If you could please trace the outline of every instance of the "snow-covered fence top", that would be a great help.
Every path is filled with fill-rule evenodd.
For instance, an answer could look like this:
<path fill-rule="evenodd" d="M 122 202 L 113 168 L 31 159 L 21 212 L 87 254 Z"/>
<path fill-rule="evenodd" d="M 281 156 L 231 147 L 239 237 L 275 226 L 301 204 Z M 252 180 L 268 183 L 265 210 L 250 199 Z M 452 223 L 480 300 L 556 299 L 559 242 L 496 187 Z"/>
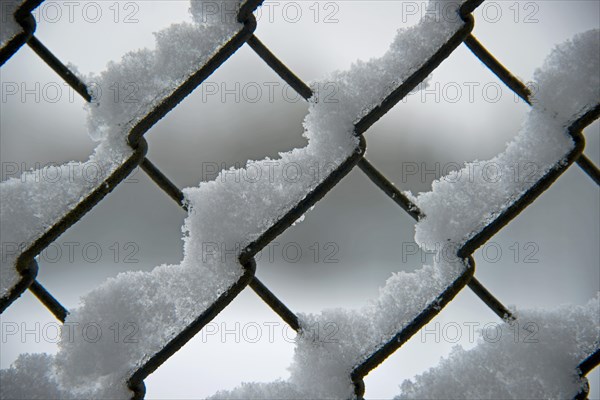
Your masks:
<path fill-rule="evenodd" d="M 435 182 L 431 192 L 416 195 L 399 191 L 364 158 L 366 144 L 361 135 L 421 82 L 463 42 L 511 88 L 524 97 L 523 86 L 472 37 L 473 11 L 482 1 L 429 1 L 431 9 L 416 26 L 400 30 L 384 55 L 364 62 L 359 60 L 348 70 L 329 74 L 327 82 L 336 82 L 339 92 L 337 103 L 319 102 L 299 79 L 252 33 L 256 24 L 251 12 L 261 1 L 220 0 L 210 5 L 235 10 L 232 19 L 209 11 L 206 0 L 190 2 L 194 22 L 173 25 L 156 34 L 156 48 L 132 51 L 97 75 L 82 76 L 55 58 L 33 35 L 27 41 L 40 57 L 90 102 L 88 132 L 99 144 L 87 163 L 68 163 L 60 167 L 81 172 L 79 180 L 50 185 L 35 179 L 13 179 L 0 183 L 2 240 L 22 244 L 22 252 L 3 254 L 0 275 L 0 310 L 4 310 L 28 287 L 60 320 L 81 327 L 90 324 L 136 323 L 140 339 L 137 343 L 114 342 L 107 337 L 95 342 L 63 340 L 56 355 L 22 355 L 10 369 L 0 371 L 2 398 L 124 398 L 144 396 L 143 380 L 193 336 L 247 286 L 251 288 L 299 334 L 290 380 L 267 383 L 246 383 L 231 391 L 217 393 L 214 398 L 352 398 L 364 395 L 363 377 L 403 344 L 467 285 L 510 326 L 524 318 L 538 322 L 547 335 L 540 345 L 516 347 L 505 341 L 466 352 L 458 350 L 441 366 L 402 384 L 401 398 L 459 396 L 483 398 L 512 397 L 575 397 L 586 391 L 583 362 L 595 362 L 600 342 L 597 299 L 574 310 L 511 312 L 473 277 L 475 265 L 469 254 L 525 208 L 575 161 L 598 182 L 598 170 L 584 162 L 582 129 L 598 117 L 600 97 L 598 50 L 600 42 L 598 31 L 585 32 L 557 48 L 536 75 L 540 89 L 521 132 L 494 161 L 501 166 L 520 159 L 532 159 L 544 166 L 533 181 L 468 182 L 462 185 L 448 185 L 449 180 Z M 438 261 L 413 273 L 398 273 L 389 278 L 377 298 L 358 310 L 324 310 L 317 315 L 294 314 L 255 275 L 254 255 L 312 207 L 356 165 L 395 202 L 417 219 L 415 241 L 425 249 L 438 249 L 436 243 L 451 243 L 452 257 L 436 257 Z M 280 164 L 271 160 L 249 161 L 245 168 L 264 171 L 256 182 L 216 179 L 181 191 L 145 157 L 146 144 L 142 136 L 245 42 L 310 103 L 304 125 L 308 146 L 279 154 Z M 67 312 L 35 279 L 35 256 L 105 196 L 137 165 L 189 213 L 183 227 L 184 254 L 179 265 L 161 265 L 148 272 L 131 271 L 111 278 L 82 298 L 79 308 Z M 140 81 L 141 101 L 125 105 L 95 99 L 90 83 Z M 327 175 L 293 182 L 272 180 L 271 168 L 291 163 L 307 169 L 317 164 L 328 167 Z M 227 248 L 238 248 L 235 259 L 203 257 L 202 242 L 225 243 Z M 331 344 L 305 328 L 324 321 L 337 323 L 340 339 Z M 28 13 L 14 17 L 18 6 L 7 8 L 11 22 L 2 28 L 2 46 L 16 36 Z M 107 179 L 88 183 L 83 172 L 89 163 L 101 165 Z M 484 360 L 491 365 L 485 371 L 471 371 Z M 457 377 L 473 377 L 466 390 Z M 533 372 L 531 366 L 550 365 L 549 369 Z"/>

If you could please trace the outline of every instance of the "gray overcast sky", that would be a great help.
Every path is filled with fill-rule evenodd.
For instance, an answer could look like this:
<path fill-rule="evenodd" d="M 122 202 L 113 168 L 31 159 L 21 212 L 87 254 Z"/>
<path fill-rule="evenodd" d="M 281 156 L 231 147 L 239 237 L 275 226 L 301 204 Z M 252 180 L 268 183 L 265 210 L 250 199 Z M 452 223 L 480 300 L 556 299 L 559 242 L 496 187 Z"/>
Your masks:
<path fill-rule="evenodd" d="M 314 311 L 333 306 L 359 306 L 374 296 L 391 272 L 419 268 L 422 264 L 421 254 L 403 257 L 402 247 L 413 240 L 413 222 L 356 169 L 307 215 L 305 221 L 287 230 L 269 250 L 258 264 L 258 276 L 295 311 Z M 492 158 L 516 134 L 528 111 L 463 45 L 432 75 L 429 95 L 414 94 L 398 105 L 367 133 L 367 158 L 401 188 L 427 192 L 433 179 L 454 163 Z M 255 104 L 242 97 L 239 103 L 206 94 L 206 84 L 199 88 L 146 135 L 150 146 L 148 157 L 181 187 L 197 185 L 209 167 L 237 165 L 304 145 L 302 122 L 308 106 L 286 99 L 285 85 L 246 45 L 207 81 L 220 87 L 253 84 L 265 89 L 262 98 Z M 583 304 L 600 290 L 599 245 L 599 189 L 575 166 L 529 208 L 491 240 L 504 252 L 495 263 L 481 251 L 476 252 L 477 276 L 502 302 L 522 308 L 554 306 L 565 303 Z M 178 263 L 182 257 L 181 226 L 185 215 L 139 171 L 57 241 L 64 254 L 55 262 L 53 254 L 42 255 L 39 280 L 68 307 L 75 307 L 81 295 L 122 270 L 149 270 L 162 263 Z M 347 68 L 353 61 L 382 55 L 398 28 L 418 22 L 418 16 L 407 15 L 407 1 L 281 1 L 261 9 L 256 35 L 304 81 L 316 80 L 334 70 Z M 16 82 L 32 87 L 58 83 L 64 91 L 56 104 L 43 95 L 39 102 L 14 96 L 1 100 L 0 151 L 1 164 L 16 163 L 26 169 L 42 164 L 87 159 L 95 145 L 86 134 L 84 103 L 75 95 L 71 100 L 67 87 L 30 49 L 24 48 L 1 68 L 1 83 Z M 109 60 L 117 60 L 129 50 L 153 46 L 153 33 L 175 22 L 190 20 L 187 1 L 140 1 L 119 3 L 118 17 L 110 1 L 98 2 L 103 15 L 97 23 L 91 23 L 83 16 L 84 0 L 70 22 L 64 2 L 48 2 L 63 12 L 57 19 L 52 8 L 39 9 L 36 36 L 62 60 L 71 62 L 83 73 L 101 71 Z M 220 341 L 219 335 L 196 337 L 146 381 L 148 398 L 195 398 L 251 380 L 267 381 L 287 377 L 294 346 L 283 338 L 282 324 L 273 342 L 237 343 L 230 337 Z M 579 32 L 600 27 L 600 1 L 555 1 L 487 1 L 476 13 L 475 36 L 523 81 L 529 81 L 552 47 Z M 398 393 L 398 384 L 433 365 L 450 350 L 454 343 L 424 341 L 419 334 L 366 379 L 368 398 L 388 398 Z M 215 324 L 280 322 L 279 318 L 247 290 L 215 320 Z M 433 322 L 498 322 L 494 315 L 466 289 Z M 0 317 L 4 321 L 49 323 L 53 318 L 27 293 Z M 14 341 L 1 344 L 0 367 L 7 368 L 21 352 L 56 351 L 54 344 Z M 72 263 L 64 251 L 68 241 L 99 244 L 104 254 L 97 263 L 87 262 L 79 252 Z M 596 164 L 600 163 L 599 123 L 586 129 L 587 154 Z M 298 243 L 304 254 L 298 263 L 289 262 L 280 249 L 288 243 Z M 413 165 L 434 170 L 434 175 L 406 175 Z M 302 11 L 297 23 L 283 11 L 290 3 Z M 535 244 L 534 264 L 523 262 L 528 243 Z M 597 368 L 592 375 L 592 398 L 600 398 Z M 497 101 L 491 101 L 485 85 L 502 88 Z M 274 98 L 268 98 L 266 83 L 277 83 Z M 123 261 L 134 242 L 134 264 Z M 336 249 L 333 263 L 323 262 L 330 249 Z M 114 263 L 113 243 L 122 249 Z M 516 243 L 521 252 L 516 258 L 511 247 Z M 315 263 L 314 242 L 321 250 Z M 461 342 L 466 348 L 474 345 L 464 338 Z M 128 14 L 138 22 L 124 23 Z M 461 91 L 458 101 L 454 101 L 456 87 Z M 477 84 L 470 97 L 468 87 Z"/>

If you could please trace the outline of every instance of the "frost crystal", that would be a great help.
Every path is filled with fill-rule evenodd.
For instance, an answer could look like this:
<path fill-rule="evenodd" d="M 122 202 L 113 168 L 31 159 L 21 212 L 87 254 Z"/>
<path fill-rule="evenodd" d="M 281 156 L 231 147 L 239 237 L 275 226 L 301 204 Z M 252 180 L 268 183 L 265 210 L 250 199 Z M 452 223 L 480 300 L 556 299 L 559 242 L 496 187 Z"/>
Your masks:
<path fill-rule="evenodd" d="M 25 1 L 20 1 L 14 0 L 12 1 L 3 1 L 0 5 L 0 48 L 6 46 L 9 41 L 22 31 L 22 27 L 17 23 L 14 17 L 14 14 Z"/>

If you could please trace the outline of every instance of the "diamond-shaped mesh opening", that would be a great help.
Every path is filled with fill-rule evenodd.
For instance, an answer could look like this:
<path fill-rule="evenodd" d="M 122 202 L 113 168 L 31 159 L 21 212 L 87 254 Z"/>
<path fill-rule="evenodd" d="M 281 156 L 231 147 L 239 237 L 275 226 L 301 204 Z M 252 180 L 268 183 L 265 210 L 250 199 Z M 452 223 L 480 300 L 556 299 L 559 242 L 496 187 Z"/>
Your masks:
<path fill-rule="evenodd" d="M 153 34 L 175 23 L 192 22 L 192 17 L 188 11 L 190 2 L 179 0 L 167 0 L 149 1 L 143 0 L 132 2 L 104 2 L 86 1 L 75 3 L 63 1 L 44 2 L 32 13 L 37 23 L 36 37 L 55 53 L 57 57 L 76 66 L 81 73 L 86 74 L 105 69 L 107 63 L 112 60 L 118 60 L 124 55 L 132 50 L 155 47 L 155 38 Z M 68 41 L 68 46 L 63 45 Z M 89 43 L 94 43 L 93 48 Z"/>
<path fill-rule="evenodd" d="M 302 136 L 303 130 L 302 123 L 307 111 L 307 104 L 289 85 L 278 76 L 248 47 L 244 46 L 182 102 L 179 106 L 157 124 L 147 136 L 150 146 L 148 157 L 168 176 L 181 187 L 195 187 L 201 181 L 213 181 L 221 170 L 233 167 L 237 169 L 243 168 L 249 160 L 260 160 L 266 157 L 277 159 L 279 153 L 306 146 L 307 141 Z M 229 180 L 254 179 L 241 173 L 234 173 L 223 178 Z M 177 163 L 169 162 L 175 157 L 179 159 Z"/>
<path fill-rule="evenodd" d="M 429 76 L 427 83 L 420 86 L 372 127 L 373 137 L 369 142 L 368 159 L 382 171 L 401 190 L 409 190 L 414 193 L 430 191 L 432 182 L 462 168 L 465 162 L 490 159 L 505 149 L 506 143 L 516 136 L 526 116 L 529 107 L 484 66 L 465 46 L 461 46 Z M 489 129 L 495 125 L 499 129 Z M 473 112 L 475 106 L 478 112 Z"/>
<path fill-rule="evenodd" d="M 49 292 L 61 294 L 60 302 L 70 309 L 77 307 L 81 297 L 110 278 L 127 271 L 150 271 L 159 264 L 178 264 L 181 260 L 182 245 L 180 232 L 184 213 L 172 205 L 172 201 L 161 193 L 143 171 L 139 171 L 131 175 L 77 224 L 67 231 L 57 240 L 41 252 L 37 258 L 40 268 L 37 279 Z M 120 205 L 118 214 L 110 212 L 116 204 Z M 162 213 L 152 213 L 152 209 L 164 209 Z M 145 196 L 142 204 L 137 197 L 141 194 Z M 156 230 L 156 226 L 161 226 L 161 231 Z"/>
<path fill-rule="evenodd" d="M 409 15 L 404 10 L 407 6 L 400 1 L 364 1 L 338 2 L 321 1 L 317 2 L 293 2 L 285 3 L 267 2 L 255 13 L 258 24 L 256 35 L 287 65 L 299 76 L 307 82 L 324 77 L 336 70 L 345 70 L 358 59 L 365 60 L 382 55 L 387 49 L 398 28 L 415 25 L 421 16 Z M 368 26 L 370 29 L 359 29 L 347 30 L 348 26 Z M 305 63 L 306 58 L 320 59 L 318 63 Z M 308 43 L 320 43 L 320 46 L 309 46 Z"/>
<path fill-rule="evenodd" d="M 84 160 L 92 151 L 95 145 L 89 137 L 85 125 L 86 115 L 83 109 L 84 100 L 53 71 L 30 49 L 26 47 L 20 51 L 3 66 L 0 79 L 2 86 L 2 117 L 1 158 L 4 163 L 14 162 L 26 165 L 20 172 L 32 169 L 37 169 L 49 163 L 59 164 L 74 159 Z M 39 115 L 39 118 L 26 118 L 27 115 Z M 9 176 L 2 176 L 3 181 Z"/>
<path fill-rule="evenodd" d="M 598 289 L 597 284 L 598 271 L 594 257 L 598 256 L 598 250 L 594 244 L 594 236 L 582 232 L 595 232 L 598 212 L 598 190 L 589 184 L 589 177 L 577 168 L 572 168 L 522 214 L 475 252 L 474 256 L 479 268 L 478 276 L 492 291 L 502 298 L 510 298 L 513 303 L 523 307 L 541 307 L 545 304 L 559 305 L 569 303 L 580 303 L 594 296 Z M 533 223 L 546 215 L 552 215 L 541 223 Z M 569 204 L 569 209 L 565 208 L 564 204 Z M 535 290 L 536 296 L 530 294 Z"/>
<path fill-rule="evenodd" d="M 495 340 L 493 329 L 501 323 L 495 315 L 469 290 L 463 290 L 456 297 L 444 310 L 429 322 L 414 335 L 412 339 L 395 352 L 382 364 L 365 377 L 365 397 L 372 398 L 392 398 L 398 395 L 398 387 L 402 382 L 426 371 L 433 365 L 437 365 L 442 357 L 447 357 L 455 346 L 461 346 L 466 349 L 474 348 L 480 340 Z M 483 328 L 490 329 L 490 332 L 482 332 Z"/>
<path fill-rule="evenodd" d="M 291 227 L 259 253 L 256 258 L 258 267 L 257 276 L 289 307 L 296 312 L 319 312 L 324 309 L 339 307 L 360 308 L 370 299 L 377 297 L 379 288 L 393 272 L 403 271 L 410 272 L 421 267 L 421 263 L 405 262 L 402 256 L 402 248 L 412 248 L 412 233 L 414 221 L 406 217 L 389 198 L 380 192 L 371 190 L 373 184 L 358 170 L 354 170 L 319 202 L 315 208 L 306 214 L 305 220 Z M 341 207 L 340 199 L 346 199 Z M 327 225 L 322 222 L 326 217 Z M 339 232 L 348 232 L 344 236 Z M 363 229 L 356 230 L 357 225 Z M 365 232 L 373 233 L 365 236 Z"/>
<path fill-rule="evenodd" d="M 250 290 L 245 290 L 220 314 L 179 351 L 146 380 L 148 398 L 168 399 L 173 398 L 204 398 L 215 394 L 217 387 L 223 390 L 232 389 L 246 381 L 268 382 L 289 377 L 288 367 L 293 359 L 296 332 L 288 326 Z M 210 363 L 194 363 L 199 359 L 211 360 Z M 265 364 L 271 365 L 275 368 L 264 368 Z M 172 385 L 178 388 L 173 390 Z"/>

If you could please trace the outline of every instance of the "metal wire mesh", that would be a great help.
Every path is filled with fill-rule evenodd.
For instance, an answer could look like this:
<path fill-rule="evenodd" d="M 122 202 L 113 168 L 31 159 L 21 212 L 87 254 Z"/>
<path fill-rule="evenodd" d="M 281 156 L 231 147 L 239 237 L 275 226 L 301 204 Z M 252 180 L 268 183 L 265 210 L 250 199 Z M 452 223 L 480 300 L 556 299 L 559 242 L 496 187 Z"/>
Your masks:
<path fill-rule="evenodd" d="M 478 59 L 486 65 L 493 74 L 517 95 L 530 105 L 531 94 L 528 88 L 497 60 L 472 34 L 475 19 L 471 14 L 484 0 L 469 0 L 462 5 L 459 12 L 464 24 L 436 53 L 377 106 L 355 124 L 355 134 L 361 137 L 361 151 L 354 154 L 324 180 L 320 185 L 241 252 L 239 260 L 244 269 L 242 277 L 201 315 L 130 376 L 128 383 L 136 398 L 143 398 L 145 392 L 144 379 L 176 352 L 227 306 L 247 285 L 296 332 L 300 330 L 299 318 L 272 291 L 255 276 L 256 266 L 254 256 L 282 233 L 349 173 L 356 166 L 381 190 L 406 213 L 416 221 L 423 217 L 421 211 L 404 194 L 364 157 L 366 142 L 363 136 L 372 125 L 406 96 L 447 58 L 460 44 L 465 44 Z M 24 291 L 29 290 L 63 323 L 69 311 L 36 280 L 38 266 L 35 257 L 95 206 L 138 166 L 168 195 L 182 208 L 186 208 L 182 191 L 146 157 L 147 145 L 143 135 L 158 121 L 174 108 L 243 45 L 248 45 L 260 58 L 304 99 L 308 100 L 313 93 L 310 87 L 280 61 L 253 33 L 256 27 L 256 21 L 252 13 L 263 0 L 247 0 L 241 4 L 236 18 L 244 27 L 203 66 L 131 129 L 127 140 L 133 151 L 132 155 L 89 195 L 19 255 L 16 267 L 21 276 L 20 281 L 5 298 L 0 299 L 0 311 L 6 310 Z M 600 171 L 583 153 L 585 143 L 582 130 L 600 116 L 600 104 L 568 126 L 568 133 L 576 144 L 563 163 L 559 163 L 510 206 L 457 250 L 457 256 L 468 261 L 469 267 L 410 323 L 353 369 L 351 375 L 357 397 L 362 399 L 365 389 L 363 378 L 400 347 L 433 318 L 467 285 L 487 306 L 503 320 L 513 320 L 511 312 L 474 277 L 475 263 L 473 253 L 528 206 L 575 162 L 596 184 L 600 184 Z M 88 103 L 92 100 L 89 89 L 35 36 L 35 21 L 31 13 L 44 0 L 26 0 L 13 15 L 23 30 L 0 50 L 0 66 L 26 44 Z M 579 371 L 582 378 L 600 363 L 600 349 L 580 363 Z M 581 391 L 576 398 L 587 398 L 587 391 Z"/>

